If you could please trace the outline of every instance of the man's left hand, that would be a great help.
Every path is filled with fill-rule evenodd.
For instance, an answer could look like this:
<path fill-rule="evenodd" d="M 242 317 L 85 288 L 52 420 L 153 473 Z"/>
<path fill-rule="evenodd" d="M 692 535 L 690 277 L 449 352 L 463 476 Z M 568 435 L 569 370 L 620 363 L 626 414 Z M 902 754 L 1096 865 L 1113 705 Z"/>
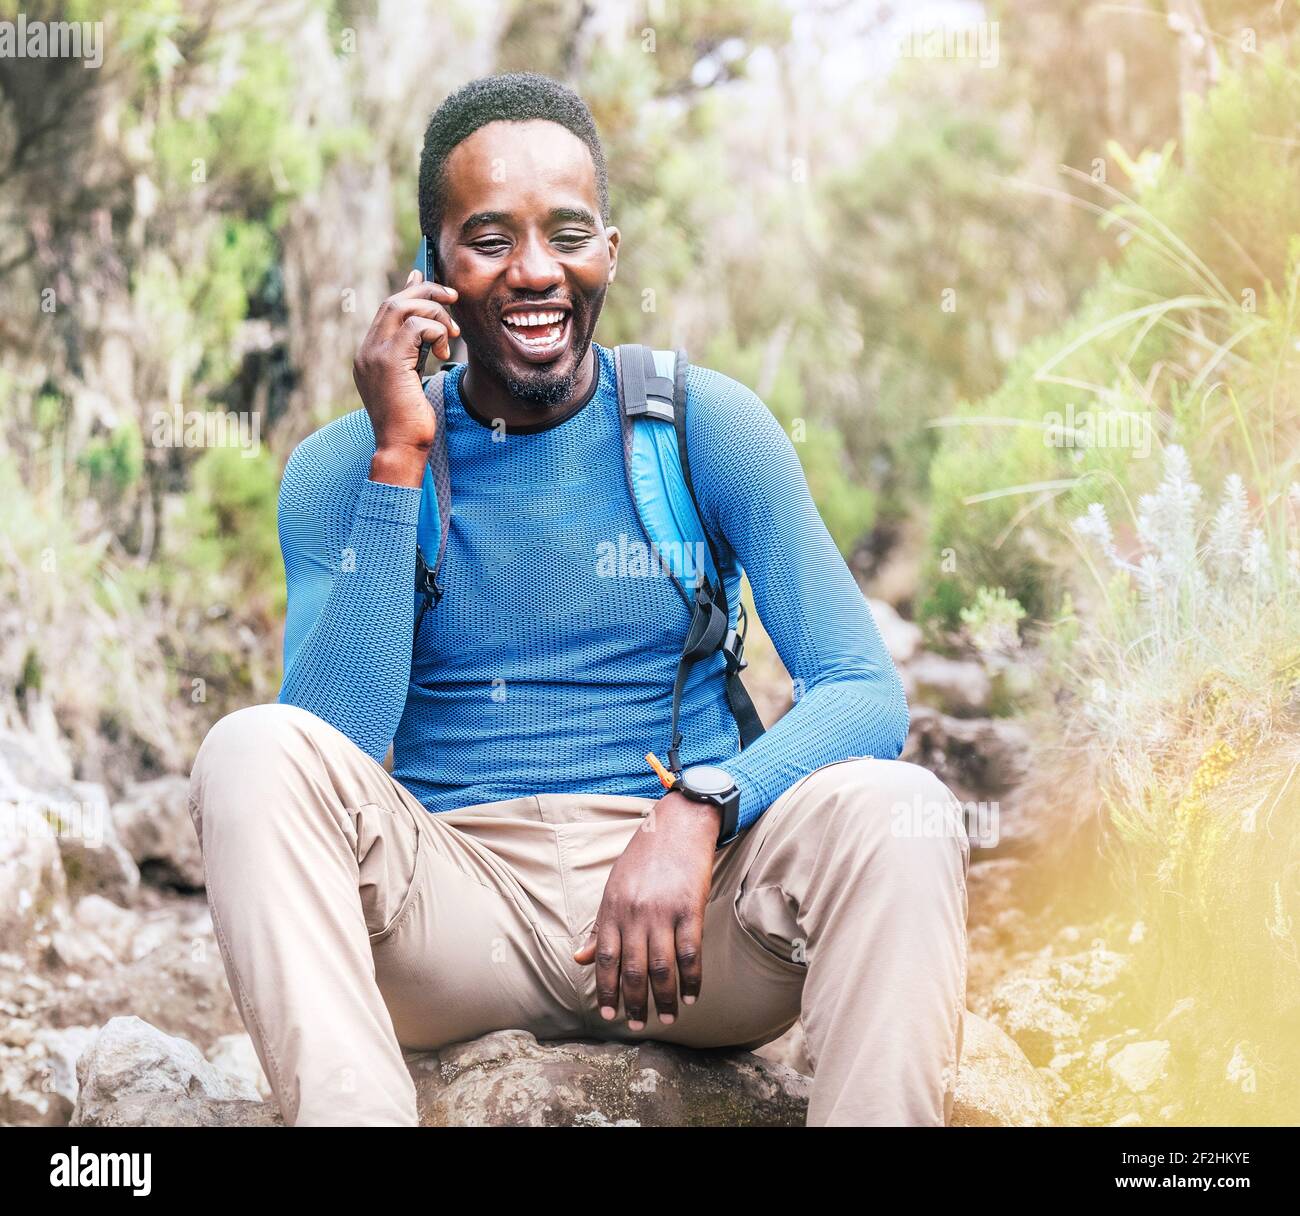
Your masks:
<path fill-rule="evenodd" d="M 595 963 L 597 999 L 603 1019 L 616 1018 L 620 989 L 630 1030 L 642 1030 L 648 1018 L 648 991 L 652 991 L 660 1023 L 670 1025 L 677 1016 L 679 983 L 681 1000 L 688 1005 L 695 1001 L 701 989 L 703 924 L 721 818 L 720 809 L 673 791 L 658 801 L 611 870 L 593 931 L 574 959 L 582 965 Z"/>

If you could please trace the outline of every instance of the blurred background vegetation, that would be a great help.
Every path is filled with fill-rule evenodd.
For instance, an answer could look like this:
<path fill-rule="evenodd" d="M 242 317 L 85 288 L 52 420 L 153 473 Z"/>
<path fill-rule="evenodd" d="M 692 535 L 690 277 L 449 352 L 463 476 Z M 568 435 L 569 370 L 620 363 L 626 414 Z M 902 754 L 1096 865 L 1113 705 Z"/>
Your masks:
<path fill-rule="evenodd" d="M 1002 708 L 1034 721 L 1045 815 L 1061 815 L 1064 841 L 1086 822 L 1092 881 L 1148 924 L 1150 1009 L 1191 985 L 1206 996 L 1194 1032 L 1207 1051 L 1204 1109 L 1252 1120 L 1265 1108 L 1224 1083 L 1222 1058 L 1244 1037 L 1278 1093 L 1300 1088 L 1298 724 L 1300 720 L 1300 473 L 1300 87 L 1297 6 L 1289 0 L 990 0 L 986 3 L 889 4 L 872 0 L 269 0 L 30 0 L 27 18 L 103 20 L 105 62 L 0 58 L 0 713 L 70 745 L 80 776 L 121 788 L 131 778 L 184 770 L 205 728 L 223 712 L 277 693 L 284 591 L 274 524 L 279 469 L 297 440 L 355 404 L 350 360 L 378 302 L 401 282 L 418 240 L 415 177 L 422 126 L 446 92 L 481 73 L 529 68 L 568 80 L 589 102 L 606 142 L 623 263 L 597 339 L 672 344 L 751 385 L 790 429 L 827 523 L 864 586 L 924 625 L 933 648 L 1015 653 L 1034 675 Z M 256 415 L 260 449 L 158 445 L 152 420 L 173 410 Z M 998 25 L 995 58 L 897 53 L 909 30 Z M 1063 440 L 1080 415 L 1140 422 L 1148 445 Z"/>

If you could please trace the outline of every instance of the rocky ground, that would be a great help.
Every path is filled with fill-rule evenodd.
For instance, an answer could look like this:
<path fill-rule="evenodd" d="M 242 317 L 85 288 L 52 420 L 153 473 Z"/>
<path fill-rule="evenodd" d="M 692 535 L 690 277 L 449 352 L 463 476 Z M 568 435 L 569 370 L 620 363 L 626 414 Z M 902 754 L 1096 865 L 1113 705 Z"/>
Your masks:
<path fill-rule="evenodd" d="M 70 779 L 70 766 L 47 741 L 21 730 L 0 730 L 0 1123 L 9 1125 L 262 1124 L 278 1122 L 261 1069 L 233 1005 L 204 897 L 202 863 L 186 808 L 186 781 L 180 775 L 134 785 L 112 803 L 101 786 Z M 1175 1122 L 1179 1112 L 1160 1097 L 1169 1069 L 1169 1041 L 1123 1023 L 1123 982 L 1140 924 L 1062 924 L 1025 904 L 1036 841 L 1034 817 L 1017 800 L 1027 754 L 1022 726 L 989 714 L 999 686 L 981 664 L 922 651 L 919 631 L 882 603 L 872 603 L 888 644 L 904 674 L 915 711 L 906 757 L 931 767 L 979 813 L 969 881 L 971 957 L 966 1040 L 954 1124 Z M 524 1032 L 508 1031 L 410 1060 L 425 1124 L 781 1124 L 801 1122 L 807 1098 L 806 1066 L 796 1033 L 753 1054 L 684 1052 L 655 1045 L 541 1044 Z M 783 710 L 758 671 L 754 684 L 768 720 Z"/>

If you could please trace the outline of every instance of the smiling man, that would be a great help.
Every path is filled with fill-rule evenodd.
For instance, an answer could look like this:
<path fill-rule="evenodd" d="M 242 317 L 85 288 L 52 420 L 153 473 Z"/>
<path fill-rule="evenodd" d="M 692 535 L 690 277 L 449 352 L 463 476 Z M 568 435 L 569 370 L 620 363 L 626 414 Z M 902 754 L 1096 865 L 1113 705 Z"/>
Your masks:
<path fill-rule="evenodd" d="M 415 274 L 381 306 L 354 362 L 361 408 L 308 437 L 292 454 L 281 485 L 280 530 L 288 587 L 284 677 L 278 704 L 241 709 L 213 726 L 194 764 L 189 807 L 204 851 L 210 904 L 231 986 L 287 1123 L 402 1125 L 416 1122 L 415 1092 L 401 1054 L 517 1027 L 543 1038 L 653 1039 L 690 1046 L 761 1045 L 801 1020 L 813 1079 L 809 1124 L 944 1124 L 950 1115 L 964 1011 L 967 841 L 952 794 L 927 770 L 897 760 L 909 723 L 902 687 L 861 593 L 818 516 L 790 440 L 755 394 L 721 374 L 692 366 L 673 395 L 699 520 L 721 567 L 747 572 L 755 605 L 800 693 L 790 711 L 767 731 L 746 716 L 731 656 L 712 644 L 673 694 L 692 613 L 674 579 L 630 562 L 610 576 L 598 556 L 621 538 L 643 536 L 616 353 L 592 340 L 619 258 L 602 148 L 587 106 L 566 87 L 525 73 L 476 80 L 445 100 L 427 127 L 420 176 L 421 228 L 437 250 L 437 283 Z M 449 514 L 439 600 L 419 616 L 413 586 L 422 506 L 434 465 L 447 469 Z M 422 343 L 446 361 L 458 336 L 469 354 L 425 387 L 417 370 Z M 667 794 L 645 758 L 666 740 L 673 743 Z"/>

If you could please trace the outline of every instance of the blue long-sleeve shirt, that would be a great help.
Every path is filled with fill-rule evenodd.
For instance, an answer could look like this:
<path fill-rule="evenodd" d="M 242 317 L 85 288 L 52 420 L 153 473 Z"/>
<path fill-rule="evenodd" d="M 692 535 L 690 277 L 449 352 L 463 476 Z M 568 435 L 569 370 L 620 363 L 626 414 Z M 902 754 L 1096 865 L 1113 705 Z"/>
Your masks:
<path fill-rule="evenodd" d="M 547 791 L 661 796 L 662 788 L 643 757 L 667 750 L 672 684 L 690 614 L 670 580 L 660 574 L 611 576 L 600 555 L 644 540 L 625 475 L 612 352 L 596 344 L 597 380 L 585 406 L 547 429 L 504 435 L 467 411 L 459 391 L 464 364 L 447 373 L 445 399 L 453 509 L 442 576 L 447 595 L 424 618 L 413 656 L 415 548 L 421 490 L 369 481 L 375 438 L 365 410 L 351 412 L 303 440 L 289 458 L 280 489 L 279 530 L 288 587 L 284 677 L 279 697 L 328 721 L 379 761 L 393 743 L 395 776 L 432 812 Z M 754 393 L 721 373 L 693 366 L 688 373 L 688 451 L 704 523 L 721 546 L 729 546 L 748 575 L 758 613 L 795 683 L 796 701 L 788 713 L 743 753 L 725 697 L 719 654 L 694 666 L 682 703 L 683 764 L 720 764 L 740 789 L 740 825 L 747 828 L 788 786 L 818 767 L 851 756 L 897 757 L 905 741 L 909 716 L 901 683 L 861 593 L 819 516 L 788 435 Z"/>

